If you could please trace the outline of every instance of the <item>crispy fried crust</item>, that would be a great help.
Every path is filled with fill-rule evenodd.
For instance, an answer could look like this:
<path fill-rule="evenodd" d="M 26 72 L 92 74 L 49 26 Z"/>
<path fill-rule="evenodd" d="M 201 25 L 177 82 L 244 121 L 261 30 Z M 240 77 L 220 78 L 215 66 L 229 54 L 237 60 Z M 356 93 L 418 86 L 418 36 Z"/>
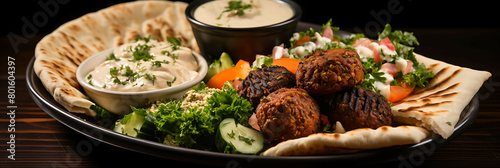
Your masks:
<path fill-rule="evenodd" d="M 263 65 L 262 68 L 252 71 L 248 75 L 242 82 L 238 87 L 238 95 L 249 100 L 255 109 L 259 103 L 261 98 L 268 95 L 272 92 L 277 90 L 281 88 L 290 88 L 295 87 L 296 83 L 295 79 L 295 75 L 284 67 L 280 66 L 268 66 Z"/>
<path fill-rule="evenodd" d="M 393 115 L 392 115 L 390 106 L 386 100 L 382 97 L 373 91 L 364 89 L 362 88 L 356 87 L 351 89 L 350 89 L 337 93 L 330 103 L 329 116 L 328 114 L 330 123 L 334 123 L 339 120 L 347 131 L 355 129 L 360 128 L 371 128 L 375 129 L 382 126 L 388 126 L 392 125 Z"/>
<path fill-rule="evenodd" d="M 303 137 L 320 131 L 320 119 L 319 121 L 320 114 L 319 107 L 313 98 L 309 96 L 305 90 L 298 88 L 282 88 L 270 94 L 261 101 L 256 110 L 256 115 L 258 123 L 263 134 L 267 141 L 274 142 L 279 142 L 285 140 Z"/>
<path fill-rule="evenodd" d="M 354 87 L 356 85 L 362 84 L 364 79 L 364 68 L 358 54 L 355 51 L 347 49 L 331 49 L 333 50 L 317 51 L 311 55 L 307 56 L 299 65 L 296 74 L 297 86 L 306 90 L 310 94 L 314 96 L 333 94 L 336 92 Z"/>

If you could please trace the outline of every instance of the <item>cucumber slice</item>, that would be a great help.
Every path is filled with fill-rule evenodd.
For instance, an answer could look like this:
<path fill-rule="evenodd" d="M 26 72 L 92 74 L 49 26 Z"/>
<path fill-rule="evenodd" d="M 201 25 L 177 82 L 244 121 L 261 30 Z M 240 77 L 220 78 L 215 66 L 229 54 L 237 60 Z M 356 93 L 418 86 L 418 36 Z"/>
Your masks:
<path fill-rule="evenodd" d="M 149 117 L 147 118 L 144 114 L 146 113 L 133 112 L 129 114 L 128 114 L 120 121 L 116 122 L 114 130 L 116 132 L 135 137 L 142 138 L 140 139 L 156 140 L 155 135 L 156 128 L 153 122 L 153 120 Z"/>
<path fill-rule="evenodd" d="M 209 65 L 209 68 L 205 77 L 204 80 L 205 83 L 209 83 L 207 82 L 215 75 L 220 72 L 224 70 L 235 66 L 231 58 L 227 53 L 223 52 L 220 57 L 219 60 L 214 60 L 214 62 Z"/>
<path fill-rule="evenodd" d="M 234 118 L 226 118 L 220 123 L 217 132 L 216 139 L 216 146 L 220 152 L 229 153 L 255 154 L 259 153 L 263 149 L 264 143 L 264 138 L 262 134 L 258 131 L 248 127 L 246 127 L 240 124 L 236 124 Z"/>
<path fill-rule="evenodd" d="M 235 66 L 231 58 L 228 53 L 223 52 L 220 57 L 221 67 L 220 71 L 230 68 Z"/>
<path fill-rule="evenodd" d="M 115 127 L 115 131 L 127 135 L 135 137 L 137 136 L 137 131 L 135 130 L 140 130 L 145 120 L 145 116 L 141 115 L 137 113 L 133 112 L 133 113 L 128 114 L 120 121 L 115 124 L 117 124 Z"/>

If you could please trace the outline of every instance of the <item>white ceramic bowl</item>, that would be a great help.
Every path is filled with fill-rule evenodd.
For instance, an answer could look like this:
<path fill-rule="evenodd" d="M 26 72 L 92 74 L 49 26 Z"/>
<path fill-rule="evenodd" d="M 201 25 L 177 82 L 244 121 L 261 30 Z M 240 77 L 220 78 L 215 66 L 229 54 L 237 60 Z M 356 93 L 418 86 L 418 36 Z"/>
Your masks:
<path fill-rule="evenodd" d="M 191 80 L 181 84 L 172 87 L 149 91 L 133 92 L 125 92 L 105 90 L 90 85 L 84 80 L 87 74 L 97 66 L 104 62 L 106 58 L 114 49 L 108 49 L 90 57 L 80 64 L 76 73 L 77 80 L 84 90 L 87 96 L 88 96 L 98 105 L 111 112 L 120 115 L 128 114 L 131 110 L 130 106 L 139 107 L 146 105 L 150 101 L 154 101 L 169 98 L 174 98 L 179 99 L 188 91 L 193 87 L 199 84 L 205 76 L 208 70 L 208 66 L 206 60 L 200 55 L 194 52 L 193 55 L 198 62 L 199 67 L 197 76 Z"/>

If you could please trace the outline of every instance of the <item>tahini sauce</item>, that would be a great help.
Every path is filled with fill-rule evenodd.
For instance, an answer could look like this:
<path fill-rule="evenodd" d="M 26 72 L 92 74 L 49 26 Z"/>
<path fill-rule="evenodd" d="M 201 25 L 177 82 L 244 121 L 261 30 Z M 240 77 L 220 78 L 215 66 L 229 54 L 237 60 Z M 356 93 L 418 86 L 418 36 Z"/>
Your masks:
<path fill-rule="evenodd" d="M 115 91 L 130 92 L 147 91 L 160 89 L 170 87 L 181 84 L 192 79 L 198 75 L 198 64 L 192 54 L 192 50 L 188 48 L 179 46 L 174 48 L 172 44 L 165 42 L 161 42 L 152 39 L 147 42 L 140 40 L 134 43 L 127 43 L 115 49 L 113 53 L 118 60 L 107 60 L 98 66 L 86 76 L 86 82 L 98 88 Z M 146 61 L 133 61 L 133 49 L 139 45 L 147 45 L 152 47 L 147 52 L 155 57 Z M 129 78 L 126 74 L 127 68 L 128 66 L 132 73 L 137 73 L 135 80 Z M 111 75 L 110 69 L 118 68 L 118 75 Z M 116 81 L 117 77 L 120 81 Z M 158 62 L 154 65 L 157 60 Z"/>
<path fill-rule="evenodd" d="M 213 26 L 223 27 L 240 28 L 245 28 L 265 26 L 285 21 L 293 17 L 294 13 L 292 9 L 287 5 L 271 0 L 242 0 L 242 4 L 250 4 L 253 6 L 251 8 L 244 10 L 244 15 L 232 15 L 228 12 L 223 13 L 221 18 L 219 20 L 218 18 L 221 13 L 226 10 L 225 8 L 230 0 L 214 0 L 206 3 L 200 6 L 195 10 L 194 14 L 194 18 L 199 21 Z"/>

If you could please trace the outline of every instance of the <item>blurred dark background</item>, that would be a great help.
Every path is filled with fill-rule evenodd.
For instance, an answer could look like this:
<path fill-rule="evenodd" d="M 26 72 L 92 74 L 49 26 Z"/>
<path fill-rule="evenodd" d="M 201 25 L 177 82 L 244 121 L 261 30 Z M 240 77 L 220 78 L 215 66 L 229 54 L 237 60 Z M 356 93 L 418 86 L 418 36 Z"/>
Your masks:
<path fill-rule="evenodd" d="M 341 1 L 321 0 L 293 0 L 302 6 L 303 12 L 302 21 L 319 24 L 324 23 L 332 17 L 334 25 L 338 26 L 345 30 L 353 30 L 356 28 L 363 30 L 367 27 L 373 29 L 388 22 L 395 27 L 401 28 L 414 27 L 425 27 L 430 28 L 443 27 L 500 27 L 498 10 L 494 1 L 479 0 L 473 1 L 418 1 L 410 0 L 358 1 L 347 0 Z M 34 16 L 43 9 L 39 3 L 44 4 L 48 4 L 53 1 L 58 3 L 58 12 L 48 18 L 48 23 L 39 29 L 39 34 L 48 34 L 62 24 L 90 12 L 94 12 L 100 9 L 122 2 L 127 2 L 127 0 L 52 0 L 24 1 L 20 1 L 7 1 L 8 5 L 3 5 L 2 16 L 2 34 L 9 32 L 19 33 L 21 28 L 24 23 L 22 19 L 24 16 L 27 20 L 32 21 Z M 181 0 L 186 2 L 190 2 L 193 0 Z"/>
<path fill-rule="evenodd" d="M 346 0 L 342 1 L 294 0 L 302 7 L 303 13 L 301 21 L 317 24 L 322 24 L 333 18 L 333 24 L 348 32 L 364 33 L 368 36 L 373 38 L 377 36 L 377 32 L 381 31 L 386 23 L 390 23 L 393 28 L 407 31 L 414 32 L 421 45 L 415 51 L 421 54 L 452 63 L 452 64 L 491 71 L 500 70 L 500 68 L 496 68 L 496 61 L 482 61 L 486 59 L 500 60 L 496 48 L 500 47 L 500 21 L 497 7 L 494 1 L 479 0 L 471 1 L 437 1 L 417 0 L 352 1 Z M 36 18 L 39 25 L 35 32 L 28 32 L 37 35 L 32 37 L 26 36 L 28 42 L 19 44 L 18 47 L 27 51 L 33 51 L 36 44 L 40 38 L 56 29 L 62 24 L 87 14 L 128 0 L 32 0 L 30 1 L 8 1 L 7 5 L 3 5 L 1 30 L 2 34 L 0 42 L 2 56 L 15 54 L 11 42 L 5 38 L 8 33 L 21 35 L 23 27 L 29 22 L 34 23 Z M 43 6 L 49 6 L 48 9 L 55 12 L 47 14 Z M 458 55 L 462 59 L 452 59 Z M 193 0 L 182 0 L 189 3 Z M 52 6 L 48 4 L 57 4 Z"/>

